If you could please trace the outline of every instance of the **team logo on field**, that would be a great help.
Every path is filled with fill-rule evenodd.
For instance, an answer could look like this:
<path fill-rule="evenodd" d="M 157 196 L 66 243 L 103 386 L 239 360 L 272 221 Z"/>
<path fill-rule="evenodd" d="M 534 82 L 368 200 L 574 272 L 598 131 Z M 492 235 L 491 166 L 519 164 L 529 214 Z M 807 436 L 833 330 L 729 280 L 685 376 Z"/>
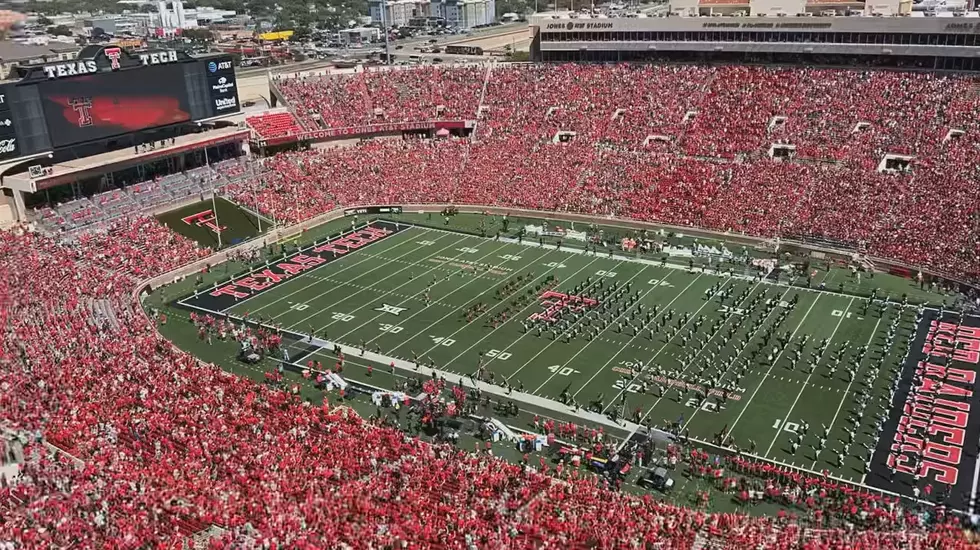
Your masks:
<path fill-rule="evenodd" d="M 381 307 L 375 308 L 375 311 L 392 314 L 397 316 L 408 308 L 394 306 L 387 304 L 383 304 Z"/>

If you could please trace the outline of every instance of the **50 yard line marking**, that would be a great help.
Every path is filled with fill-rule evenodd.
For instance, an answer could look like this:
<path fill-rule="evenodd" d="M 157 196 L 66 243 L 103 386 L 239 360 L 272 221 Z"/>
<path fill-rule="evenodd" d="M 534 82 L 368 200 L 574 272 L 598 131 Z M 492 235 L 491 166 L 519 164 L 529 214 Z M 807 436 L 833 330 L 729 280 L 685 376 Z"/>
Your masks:
<path fill-rule="evenodd" d="M 641 332 L 637 332 L 633 337 L 614 354 L 610 358 L 604 365 L 597 370 L 572 396 L 574 398 L 590 384 L 599 374 L 604 373 L 606 369 L 633 341 Z M 667 303 L 653 320 L 645 325 L 644 328 L 655 322 L 660 315 L 666 312 L 669 307 L 692 287 L 703 275 L 703 272 L 696 277 L 668 303 Z M 667 347 L 669 342 L 673 340 L 673 336 L 668 338 L 655 354 L 646 362 L 647 366 L 662 353 Z M 711 300 L 708 300 L 695 312 L 691 315 L 674 336 L 680 333 L 694 318 Z M 626 391 L 625 387 L 610 401 L 609 405 L 605 406 L 602 411 L 604 414 Z M 722 287 L 723 289 L 730 281 L 728 279 Z M 667 280 L 665 275 L 663 280 Z M 630 386 L 626 384 L 626 389 Z"/>
<path fill-rule="evenodd" d="M 579 324 L 585 318 L 584 314 L 582 317 L 571 324 L 568 329 L 564 330 L 559 334 L 556 334 L 556 338 L 545 345 L 533 356 L 515 371 L 505 378 L 506 382 L 514 377 L 559 340 L 557 339 L 570 331 L 569 330 Z M 641 270 L 636 273 L 625 282 L 630 283 L 637 277 L 644 272 L 650 266 L 644 266 Z M 529 333 L 525 332 L 521 337 L 510 344 L 502 351 L 506 351 Z M 614 318 L 614 320 L 623 316 L 626 312 Z M 599 277 L 596 282 L 603 280 Z M 617 266 L 622 264 L 621 261 Z"/>
<path fill-rule="evenodd" d="M 709 337 L 709 338 L 692 359 L 688 366 L 683 369 L 680 374 L 683 375 L 689 369 L 693 367 L 695 361 L 707 347 L 708 343 L 721 333 L 723 326 L 727 324 L 729 320 L 724 320 L 722 324 L 716 332 Z M 626 393 L 628 387 L 634 383 L 641 376 L 644 369 L 644 367 L 629 383 L 624 389 L 620 391 L 610 404 L 610 405 L 603 409 L 604 413 L 625 391 Z M 647 365 L 649 365 L 659 355 L 680 332 L 680 330 L 672 337 L 667 339 L 659 351 L 652 357 Z M 717 293 L 711 296 L 691 317 L 681 328 L 681 330 L 693 319 L 693 315 L 697 314 L 706 306 L 712 302 Z M 749 292 L 743 300 L 739 302 L 739 306 L 743 305 L 754 293 L 761 283 L 759 283 L 749 291 Z M 729 284 L 734 279 L 730 277 L 719 290 L 719 292 Z M 659 402 L 659 400 L 652 405 L 655 406 Z M 731 320 L 736 317 L 733 313 Z"/>
<path fill-rule="evenodd" d="M 600 368 L 596 372 L 573 396 L 574 397 L 596 377 L 617 356 L 633 342 L 640 333 L 638 330 L 607 363 Z M 597 339 L 593 339 L 586 342 L 585 346 L 581 347 L 576 353 L 560 366 L 565 367 L 572 363 L 575 358 L 591 346 Z M 670 272 L 658 280 L 656 285 L 652 285 L 647 291 L 643 293 L 637 301 L 638 304 L 659 286 L 663 282 L 669 277 Z M 542 384 L 531 393 L 535 394 L 559 373 L 561 369 L 556 369 Z M 699 279 L 701 275 L 699 275 L 686 287 L 666 306 L 664 306 L 664 311 L 671 304 L 692 285 Z M 620 318 L 625 316 L 629 311 L 635 308 L 635 305 L 625 309 L 623 313 L 612 320 L 610 324 Z M 602 334 L 605 330 L 599 333 Z"/>
<path fill-rule="evenodd" d="M 643 422 L 654 410 L 659 403 L 663 401 L 664 397 L 658 397 L 654 403 L 647 410 L 638 423 L 637 427 L 629 436 L 627 440 L 631 438 L 641 427 Z M 719 379 L 719 381 L 723 380 L 726 373 L 730 370 L 732 365 L 734 365 L 734 361 L 747 349 L 749 348 L 747 344 L 744 350 L 733 357 L 732 362 Z M 701 409 L 698 406 L 695 410 L 687 420 L 685 423 L 683 428 L 686 428 L 690 423 L 693 418 Z M 751 290 L 749 296 L 746 297 L 746 299 L 753 294 L 762 283 L 760 280 Z M 790 287 L 781 295 L 777 299 L 778 301 L 782 301 L 782 299 L 793 289 Z M 693 367 L 693 362 L 681 371 L 681 374 L 685 373 L 689 369 Z M 751 334 L 750 341 L 759 332 L 757 331 L 762 329 L 762 325 L 756 331 Z M 667 394 L 665 389 L 663 396 Z M 768 319 L 768 314 L 765 318 Z M 766 292 L 765 290 L 763 296 Z M 744 300 L 741 302 L 744 303 Z"/>
<path fill-rule="evenodd" d="M 259 307 L 249 313 L 256 313 L 274 305 L 302 291 L 319 284 L 319 279 L 267 304 Z M 247 302 L 253 298 L 260 296 L 268 296 L 268 294 L 256 294 L 237 302 L 231 307 L 224 310 L 226 312 L 236 308 Z M 336 275 L 370 260 L 370 258 L 366 258 L 361 261 L 357 262 L 352 265 L 347 265 L 335 272 Z M 387 237 L 381 242 L 385 242 L 390 240 L 394 241 L 397 236 L 414 234 L 413 227 L 391 237 Z M 297 281 L 310 274 L 314 273 L 317 269 L 313 269 L 291 280 Z M 390 248 L 386 248 L 385 251 L 394 250 L 405 244 L 404 242 L 398 242 Z M 360 257 L 349 252 L 345 257 Z M 422 237 L 432 231 L 425 230 L 419 237 Z M 336 261 L 343 261 L 343 257 Z M 318 267 L 323 267 L 330 264 L 326 264 Z"/>
<path fill-rule="evenodd" d="M 733 433 L 735 427 L 750 405 L 772 371 L 778 361 L 779 357 L 782 355 L 786 348 L 784 348 L 776 358 L 774 358 L 773 363 L 764 375 L 758 386 L 745 404 L 728 431 L 729 435 Z M 818 295 L 806 312 L 794 331 L 790 337 L 790 341 L 794 338 L 808 317 L 814 306 L 819 300 L 822 295 Z"/>
<path fill-rule="evenodd" d="M 801 387 L 799 392 L 776 431 L 772 441 L 763 456 L 768 456 L 779 437 L 782 432 L 783 426 L 788 420 L 799 400 L 803 394 L 814 372 L 810 372 Z M 823 351 L 826 352 L 847 315 L 849 309 L 853 304 L 854 298 L 851 298 L 844 310 L 838 322 L 827 341 L 827 348 Z M 823 352 L 818 359 L 818 361 L 823 358 Z"/>
<path fill-rule="evenodd" d="M 744 353 L 749 350 L 748 342 L 751 342 L 759 333 L 762 329 L 763 325 L 759 325 L 759 328 L 755 329 L 749 339 L 744 348 L 733 357 L 732 356 L 732 361 L 725 369 L 718 378 L 719 385 L 722 382 L 735 365 L 735 361 Z M 701 410 L 698 406 L 680 429 L 684 429 L 691 425 L 691 423 Z M 793 288 L 791 287 L 786 289 L 786 291 L 779 295 L 779 298 L 776 298 L 776 305 L 779 306 L 779 302 L 783 301 Z M 782 352 L 773 359 L 773 365 L 775 365 L 782 353 Z M 810 304 L 810 308 L 806 311 L 808 316 L 810 313 L 810 309 L 813 309 L 813 304 Z M 769 315 L 772 315 L 772 311 L 762 320 L 764 321 L 769 319 Z M 657 403 L 653 403 L 654 407 L 661 401 L 658 398 Z M 817 299 L 821 298 L 818 294 Z M 816 299 L 812 302 L 816 303 Z M 798 326 L 796 330 L 800 330 Z M 773 311 L 777 311 L 774 308 Z M 730 429 L 728 433 L 731 433 Z"/>
<path fill-rule="evenodd" d="M 456 361 L 465 354 L 514 320 L 518 318 L 519 314 L 532 307 L 539 304 L 537 297 L 527 305 L 521 309 L 512 317 L 492 330 L 443 365 L 444 369 Z M 574 280 L 574 277 L 596 262 L 599 258 L 593 258 L 591 261 L 584 265 L 567 278 L 566 282 Z M 469 326 L 468 324 L 461 327 L 448 336 L 450 337 L 454 336 Z M 426 350 L 420 357 L 429 353 L 439 346 L 435 345 Z M 474 322 L 490 312 L 492 308 L 484 313 L 474 318 Z M 558 268 L 553 268 L 535 279 L 539 279 Z M 494 358 L 491 358 L 487 363 L 491 362 Z"/>

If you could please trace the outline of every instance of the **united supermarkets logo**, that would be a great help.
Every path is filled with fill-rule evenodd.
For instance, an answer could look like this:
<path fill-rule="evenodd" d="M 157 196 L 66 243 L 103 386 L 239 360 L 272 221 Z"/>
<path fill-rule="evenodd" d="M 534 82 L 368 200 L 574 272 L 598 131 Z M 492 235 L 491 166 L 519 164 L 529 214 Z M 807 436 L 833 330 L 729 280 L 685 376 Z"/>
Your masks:
<path fill-rule="evenodd" d="M 237 103 L 237 99 L 233 97 L 229 98 L 219 98 L 215 99 L 215 106 L 217 110 L 223 110 L 236 107 Z"/>

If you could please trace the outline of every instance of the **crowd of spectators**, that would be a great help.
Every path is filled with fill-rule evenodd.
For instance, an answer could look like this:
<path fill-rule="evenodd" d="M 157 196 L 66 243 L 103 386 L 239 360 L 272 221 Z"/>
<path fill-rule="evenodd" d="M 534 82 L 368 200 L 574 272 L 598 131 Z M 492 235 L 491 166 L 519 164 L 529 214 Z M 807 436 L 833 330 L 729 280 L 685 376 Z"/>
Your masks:
<path fill-rule="evenodd" d="M 945 524 L 929 528 L 910 521 L 897 502 L 865 526 L 805 529 L 793 518 L 711 513 L 623 493 L 574 469 L 552 475 L 533 467 L 410 438 L 398 430 L 369 423 L 328 397 L 321 406 L 225 372 L 179 351 L 159 335 L 132 295 L 138 282 L 209 254 L 148 218 L 122 217 L 106 230 L 63 242 L 20 229 L 0 234 L 0 424 L 27 437 L 20 477 L 0 484 L 0 541 L 16 541 L 20 548 L 167 548 L 207 529 L 214 548 L 710 548 L 966 548 L 960 533 Z M 361 124 L 382 109 L 385 119 L 416 120 L 438 110 L 448 118 L 472 118 L 487 84 L 477 140 L 389 140 L 330 150 L 285 154 L 266 159 L 261 176 L 239 179 L 228 187 L 237 199 L 287 223 L 302 220 L 341 204 L 455 202 L 588 212 L 762 234 L 812 233 L 865 243 L 870 250 L 946 269 L 976 273 L 976 169 L 967 164 L 977 153 L 973 102 L 948 96 L 962 84 L 953 78 L 766 69 L 568 66 L 492 70 L 478 68 L 364 73 L 347 78 L 278 82 L 319 125 Z M 779 126 L 784 138 L 838 162 L 832 164 L 773 162 L 760 153 L 777 108 L 790 118 Z M 912 176 L 879 174 L 867 166 L 878 150 L 898 148 L 924 157 Z M 858 103 L 820 113 L 830 121 L 794 119 L 797 113 L 818 113 L 805 99 L 827 100 L 842 82 L 851 82 L 873 99 L 847 89 L 839 97 Z M 859 134 L 859 153 L 841 139 L 820 139 L 817 124 L 844 137 L 855 119 L 871 119 L 872 134 Z M 636 139 L 648 131 L 668 136 L 653 152 Z M 962 123 L 968 134 L 940 144 L 945 126 Z M 660 98 L 671 90 L 669 79 L 682 79 L 686 97 Z M 647 89 L 641 105 L 614 105 L 630 99 L 629 89 Z M 552 144 L 558 129 L 577 133 L 562 147 Z M 851 512 L 830 506 L 828 514 L 856 522 Z M 911 127 L 890 109 L 901 108 L 920 127 Z M 726 98 L 759 105 L 724 109 Z M 633 115 L 648 129 L 631 127 Z"/>
<path fill-rule="evenodd" d="M 976 167 L 968 160 L 980 153 L 980 99 L 970 78 L 917 73 L 824 69 L 572 64 L 542 67 L 446 67 L 281 79 L 277 83 L 299 112 L 315 113 L 322 127 L 363 125 L 376 121 L 427 120 L 441 104 L 443 118 L 476 120 L 475 139 L 412 140 L 281 156 L 273 161 L 289 169 L 238 195 L 267 213 L 274 209 L 291 222 L 317 214 L 334 201 L 339 204 L 452 202 L 601 214 L 769 237 L 819 237 L 881 256 L 959 276 L 980 277 L 980 213 Z M 878 170 L 888 156 L 909 157 L 909 169 Z M 771 157 L 772 145 L 789 150 L 790 160 Z"/>
<path fill-rule="evenodd" d="M 0 234 L 0 321 L 3 325 L 0 365 L 0 424 L 27 439 L 20 476 L 12 483 L 0 483 L 0 541 L 16 541 L 20 548 L 126 548 L 171 547 L 206 532 L 213 548 L 323 548 L 327 547 L 458 548 L 623 548 L 649 543 L 664 548 L 688 548 L 698 538 L 717 547 L 802 547 L 804 531 L 790 519 L 761 519 L 739 514 L 714 514 L 620 493 L 597 479 L 570 469 L 552 476 L 532 466 L 506 463 L 485 452 L 469 454 L 449 446 L 424 443 L 397 430 L 368 423 L 343 406 L 309 404 L 292 395 L 232 375 L 181 352 L 162 339 L 132 297 L 136 282 L 207 254 L 148 219 L 135 219 L 109 232 L 66 243 L 21 230 Z M 820 542 L 813 548 L 848 548 L 852 540 L 889 540 L 890 534 L 829 528 L 807 536 Z M 906 526 L 916 537 L 904 548 L 959 547 L 959 533 Z M 113 322 L 94 314 L 92 302 L 101 302 Z"/>

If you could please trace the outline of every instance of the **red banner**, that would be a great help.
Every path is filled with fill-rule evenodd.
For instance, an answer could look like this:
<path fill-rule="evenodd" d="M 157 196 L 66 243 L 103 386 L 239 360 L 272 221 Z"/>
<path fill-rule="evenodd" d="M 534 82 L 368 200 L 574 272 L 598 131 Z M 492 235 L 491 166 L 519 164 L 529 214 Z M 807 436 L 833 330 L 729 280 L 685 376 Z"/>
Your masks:
<path fill-rule="evenodd" d="M 288 135 L 258 140 L 258 146 L 273 146 L 300 141 L 317 141 L 339 137 L 369 135 L 394 132 L 418 130 L 432 130 L 438 128 L 464 128 L 465 121 L 429 121 L 420 121 L 378 124 L 356 127 L 334 128 L 307 132 L 296 135 Z"/>

